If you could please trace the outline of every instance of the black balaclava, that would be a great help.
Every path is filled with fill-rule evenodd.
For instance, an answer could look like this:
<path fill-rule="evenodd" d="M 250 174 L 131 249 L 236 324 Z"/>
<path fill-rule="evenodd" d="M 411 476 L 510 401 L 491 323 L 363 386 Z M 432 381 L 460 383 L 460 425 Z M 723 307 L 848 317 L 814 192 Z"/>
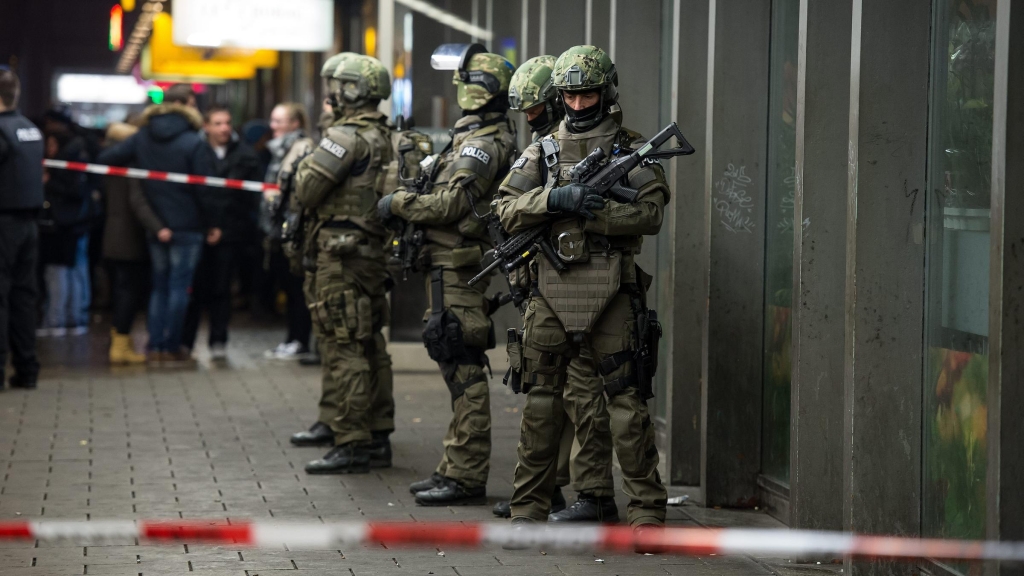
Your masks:
<path fill-rule="evenodd" d="M 562 98 L 562 104 L 566 114 L 566 124 L 570 132 L 575 133 L 580 133 L 585 132 L 594 128 L 602 121 L 605 114 L 604 92 L 600 92 L 598 102 L 590 107 L 577 111 L 566 104 Z"/>

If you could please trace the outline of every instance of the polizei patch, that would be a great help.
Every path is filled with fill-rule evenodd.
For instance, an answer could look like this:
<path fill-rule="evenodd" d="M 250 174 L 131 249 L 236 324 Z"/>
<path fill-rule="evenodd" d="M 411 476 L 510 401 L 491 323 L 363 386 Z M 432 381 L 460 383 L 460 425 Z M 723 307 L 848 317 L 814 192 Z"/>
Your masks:
<path fill-rule="evenodd" d="M 479 148 L 471 146 L 468 146 L 462 149 L 460 156 L 465 157 L 471 157 L 476 159 L 485 164 L 489 164 L 491 158 L 489 154 Z"/>
<path fill-rule="evenodd" d="M 525 166 L 527 162 L 528 159 L 525 157 L 521 157 L 512 165 L 512 169 L 519 169 Z"/>
<path fill-rule="evenodd" d="M 347 152 L 346 148 L 328 138 L 324 138 L 319 142 L 319 147 L 325 150 L 340 159 L 344 157 Z"/>
<path fill-rule="evenodd" d="M 20 128 L 16 130 L 16 136 L 20 142 L 29 142 L 42 140 L 42 133 L 36 128 Z"/>

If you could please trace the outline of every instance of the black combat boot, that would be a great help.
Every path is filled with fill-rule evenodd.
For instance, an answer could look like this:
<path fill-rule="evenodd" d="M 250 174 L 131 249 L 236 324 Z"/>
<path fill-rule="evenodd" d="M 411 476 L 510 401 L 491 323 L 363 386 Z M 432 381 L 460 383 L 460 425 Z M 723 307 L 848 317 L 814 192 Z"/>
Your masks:
<path fill-rule="evenodd" d="M 555 513 L 560 512 L 566 508 L 566 502 L 561 492 L 560 487 L 556 487 L 551 499 L 551 505 L 549 513 Z M 504 518 L 511 518 L 510 501 L 499 501 L 492 509 L 492 513 L 496 516 Z"/>
<path fill-rule="evenodd" d="M 9 383 L 12 388 L 29 389 L 37 389 L 37 375 L 28 375 L 17 373 L 11 377 Z"/>
<path fill-rule="evenodd" d="M 379 432 L 371 432 L 373 438 L 368 446 L 367 444 L 367 450 L 370 456 L 370 466 L 373 468 L 390 468 L 392 465 L 392 453 L 391 444 L 389 439 L 390 431 L 381 431 Z"/>
<path fill-rule="evenodd" d="M 549 514 L 548 521 L 552 523 L 567 522 L 591 522 L 614 523 L 619 521 L 617 508 L 613 497 L 596 497 L 581 493 L 574 504 L 557 513 Z"/>
<path fill-rule="evenodd" d="M 663 525 L 650 523 L 642 523 L 633 527 L 633 531 L 635 542 L 634 551 L 639 554 L 657 554 L 669 552 L 669 548 L 660 543 L 660 534 L 664 527 Z"/>
<path fill-rule="evenodd" d="M 334 443 L 334 434 L 330 427 L 318 421 L 307 431 L 300 432 L 292 435 L 290 441 L 293 445 L 300 446 L 308 446 L 331 445 Z"/>
<path fill-rule="evenodd" d="M 409 489 L 410 493 L 415 495 L 420 492 L 427 491 L 440 485 L 445 477 L 435 471 L 429 478 L 410 484 Z"/>
<path fill-rule="evenodd" d="M 486 486 L 468 488 L 451 478 L 443 477 L 441 483 L 434 488 L 416 493 L 415 500 L 417 504 L 425 506 L 447 506 L 480 505 L 486 504 Z"/>
<path fill-rule="evenodd" d="M 526 517 L 519 517 L 511 519 L 512 533 L 512 537 L 519 537 L 524 532 L 538 523 L 534 520 Z M 506 550 L 522 550 L 530 547 L 528 543 L 521 541 L 514 541 L 503 544 L 502 548 Z"/>
<path fill-rule="evenodd" d="M 309 462 L 305 467 L 305 471 L 310 474 L 336 474 L 359 473 L 368 473 L 370 468 L 370 457 L 363 447 L 351 442 L 340 446 L 336 446 L 322 458 Z"/>

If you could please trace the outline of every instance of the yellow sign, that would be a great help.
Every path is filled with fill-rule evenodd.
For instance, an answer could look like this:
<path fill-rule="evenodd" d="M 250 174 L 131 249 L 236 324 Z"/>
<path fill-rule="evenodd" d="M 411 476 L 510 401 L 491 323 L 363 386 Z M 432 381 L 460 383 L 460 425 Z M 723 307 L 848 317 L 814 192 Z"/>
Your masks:
<path fill-rule="evenodd" d="M 215 49 L 194 48 L 175 46 L 172 41 L 173 20 L 169 14 L 162 12 L 154 16 L 153 27 L 147 52 L 149 56 L 142 59 L 142 70 L 144 78 L 154 78 L 160 76 L 171 76 L 179 78 L 189 78 L 199 81 L 206 79 L 249 79 L 255 76 L 257 68 L 276 68 L 278 64 L 278 52 L 273 50 Z"/>

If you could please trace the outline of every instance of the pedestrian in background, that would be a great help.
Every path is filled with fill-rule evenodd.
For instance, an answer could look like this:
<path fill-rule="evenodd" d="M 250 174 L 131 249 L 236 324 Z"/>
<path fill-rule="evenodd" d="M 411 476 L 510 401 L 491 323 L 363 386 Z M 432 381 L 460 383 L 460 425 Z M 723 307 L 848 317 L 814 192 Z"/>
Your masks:
<path fill-rule="evenodd" d="M 268 271 L 272 281 L 276 280 L 286 295 L 286 307 L 287 333 L 284 341 L 275 348 L 264 353 L 267 358 L 286 360 L 300 359 L 309 354 L 312 323 L 303 292 L 303 277 L 292 272 L 288 259 L 282 251 L 280 240 L 274 237 L 276 232 L 273 226 L 268 237 L 267 256 Z M 298 160 L 312 152 L 314 142 L 306 136 L 308 121 L 305 109 L 298 103 L 285 102 L 277 105 L 272 111 L 270 124 L 274 137 L 267 145 L 272 154 L 265 181 L 276 183 L 284 188 L 290 186 L 287 182 L 294 174 Z M 265 194 L 265 201 L 272 207 L 266 210 L 282 216 L 271 220 L 283 220 L 283 215 L 288 209 L 288 199 L 277 193 Z"/>
<path fill-rule="evenodd" d="M 36 270 L 38 255 L 38 228 L 36 220 L 44 203 L 42 162 L 44 153 L 44 143 L 41 131 L 17 111 L 20 89 L 18 77 L 10 70 L 0 69 L 0 390 L 4 385 L 8 350 L 13 354 L 12 363 L 15 373 L 10 380 L 11 387 L 35 389 L 39 371 L 35 340 L 37 289 Z"/>
<path fill-rule="evenodd" d="M 201 257 L 185 322 L 182 342 L 186 349 L 193 349 L 203 309 L 208 311 L 210 322 L 208 343 L 211 359 L 225 360 L 231 307 L 231 288 L 233 277 L 247 245 L 257 240 L 257 218 L 260 196 L 252 191 L 223 189 L 213 193 L 221 206 L 222 237 L 218 243 L 205 246 Z M 214 174 L 221 178 L 257 181 L 261 179 L 259 160 L 254 151 L 239 138 L 232 128 L 232 116 L 227 108 L 215 104 L 205 113 L 203 129 L 215 169 Z"/>
<path fill-rule="evenodd" d="M 146 235 L 147 229 L 154 238 L 165 226 L 150 206 L 144 195 L 141 181 L 129 178 L 108 176 L 105 181 L 105 208 L 106 220 L 102 239 L 103 256 L 112 266 L 112 323 L 109 359 L 111 364 L 133 364 L 144 363 L 147 358 L 134 350 L 130 336 L 136 315 L 144 306 L 148 297 L 150 282 L 149 254 Z M 110 146 L 122 142 L 136 133 L 139 129 L 132 124 L 114 123 L 109 126 L 106 133 L 106 140 Z"/>
<path fill-rule="evenodd" d="M 143 184 L 146 198 L 165 227 L 148 240 L 152 271 L 152 293 L 150 298 L 148 319 L 149 337 L 149 360 L 156 366 L 173 366 L 189 365 L 193 362 L 188 351 L 182 349 L 182 331 L 189 300 L 189 291 L 204 243 L 217 244 L 221 238 L 219 207 L 210 190 L 201 186 L 161 181 L 145 180 Z M 179 84 L 167 89 L 164 104 L 149 106 L 142 115 L 142 125 L 138 133 L 101 153 L 98 163 L 121 166 L 130 165 L 152 170 L 209 176 L 213 174 L 211 155 L 198 133 L 203 124 L 201 114 L 194 108 L 195 96 L 190 87 Z"/>
<path fill-rule="evenodd" d="M 85 173 L 67 170 L 45 169 L 44 174 L 44 208 L 40 233 L 40 262 L 43 266 L 45 312 L 42 326 L 37 332 L 37 336 L 51 336 L 82 335 L 88 332 L 90 289 L 88 262 L 88 203 L 90 194 Z M 88 160 L 83 139 L 69 131 L 58 131 L 45 137 L 46 158 L 75 162 L 84 162 Z"/>

